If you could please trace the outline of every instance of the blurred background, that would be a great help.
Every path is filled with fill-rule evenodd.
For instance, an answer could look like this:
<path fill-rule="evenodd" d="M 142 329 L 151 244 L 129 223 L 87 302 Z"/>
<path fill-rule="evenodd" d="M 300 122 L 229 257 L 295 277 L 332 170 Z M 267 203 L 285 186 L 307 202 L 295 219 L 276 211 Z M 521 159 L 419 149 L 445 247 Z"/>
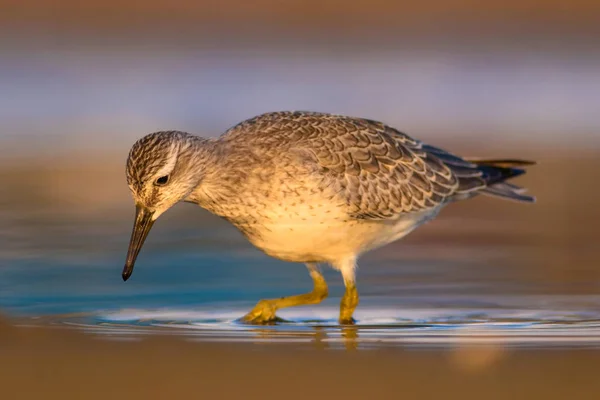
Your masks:
<path fill-rule="evenodd" d="M 399 2 L 382 0 L 324 1 L 225 0 L 215 1 L 170 0 L 39 1 L 0 0 L 0 230 L 0 307 L 17 316 L 128 308 L 250 305 L 260 298 L 304 292 L 312 285 L 304 267 L 274 260 L 256 250 L 230 225 L 190 204 L 177 206 L 159 219 L 140 256 L 133 278 L 124 285 L 120 276 L 135 211 L 125 182 L 124 165 L 130 147 L 136 139 L 152 131 L 174 129 L 215 137 L 239 121 L 270 110 L 312 110 L 378 119 L 422 140 L 465 156 L 533 158 L 541 163 L 517 181 L 538 197 L 537 205 L 522 205 L 482 197 L 448 207 L 437 220 L 398 242 L 362 257 L 358 280 L 364 304 L 396 304 L 399 309 L 424 305 L 467 302 L 486 296 L 528 298 L 522 303 L 542 305 L 549 297 L 583 304 L 599 293 L 598 170 L 600 162 L 600 2 L 580 0 L 433 1 Z M 338 274 L 328 270 L 333 305 L 337 305 L 343 289 Z"/>

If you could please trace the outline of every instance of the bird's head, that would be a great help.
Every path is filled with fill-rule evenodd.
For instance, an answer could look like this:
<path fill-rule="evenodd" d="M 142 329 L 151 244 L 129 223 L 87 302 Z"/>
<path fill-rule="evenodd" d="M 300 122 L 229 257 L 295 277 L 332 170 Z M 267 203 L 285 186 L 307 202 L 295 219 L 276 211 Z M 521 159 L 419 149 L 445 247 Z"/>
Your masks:
<path fill-rule="evenodd" d="M 136 206 L 136 213 L 134 225 L 122 277 L 125 281 L 131 276 L 137 256 L 155 220 L 164 212 L 178 202 L 186 198 L 199 182 L 199 175 L 193 172 L 194 167 L 192 162 L 194 137 L 186 133 L 174 131 L 152 133 L 140 139 L 132 146 L 127 161 L 126 171 L 127 181 Z"/>

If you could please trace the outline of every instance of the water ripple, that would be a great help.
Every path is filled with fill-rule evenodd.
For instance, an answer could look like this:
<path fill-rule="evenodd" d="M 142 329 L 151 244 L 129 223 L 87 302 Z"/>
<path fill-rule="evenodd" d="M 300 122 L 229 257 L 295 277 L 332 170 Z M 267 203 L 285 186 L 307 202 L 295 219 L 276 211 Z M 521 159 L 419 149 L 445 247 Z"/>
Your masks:
<path fill-rule="evenodd" d="M 357 324 L 351 327 L 339 325 L 336 320 L 337 308 L 322 308 L 317 311 L 287 310 L 281 313 L 286 322 L 270 326 L 254 326 L 242 324 L 236 321 L 246 310 L 234 309 L 216 311 L 206 310 L 162 309 L 155 310 L 135 309 L 44 317 L 29 321 L 39 324 L 80 329 L 104 339 L 117 340 L 140 340 L 149 335 L 175 335 L 190 341 L 208 341 L 267 343 L 313 343 L 318 345 L 368 348 L 384 346 L 450 347 L 476 345 L 493 345 L 507 347 L 575 347 L 600 347 L 600 314 L 589 311 L 510 309 L 414 309 L 410 310 L 386 309 L 363 309 L 357 313 Z"/>

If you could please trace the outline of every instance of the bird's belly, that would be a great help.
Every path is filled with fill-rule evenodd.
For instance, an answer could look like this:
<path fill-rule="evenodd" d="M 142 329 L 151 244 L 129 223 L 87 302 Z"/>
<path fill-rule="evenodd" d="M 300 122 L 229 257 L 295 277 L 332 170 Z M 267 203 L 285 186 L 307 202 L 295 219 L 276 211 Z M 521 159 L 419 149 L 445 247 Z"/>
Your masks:
<path fill-rule="evenodd" d="M 409 233 L 418 226 L 435 215 L 431 210 L 426 213 L 416 213 L 406 215 L 394 220 L 347 220 L 327 218 L 309 220 L 299 219 L 283 219 L 263 224 L 255 229 L 248 236 L 249 240 L 257 247 L 269 255 L 283 260 L 295 262 L 327 262 L 331 263 L 346 257 L 357 256 L 365 252 L 399 239 Z"/>

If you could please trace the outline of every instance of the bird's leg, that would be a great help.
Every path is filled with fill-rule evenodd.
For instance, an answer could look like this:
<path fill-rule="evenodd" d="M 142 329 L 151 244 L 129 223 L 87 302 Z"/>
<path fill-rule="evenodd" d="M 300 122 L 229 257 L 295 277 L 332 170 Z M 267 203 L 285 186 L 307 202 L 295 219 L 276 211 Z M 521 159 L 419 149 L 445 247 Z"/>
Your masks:
<path fill-rule="evenodd" d="M 340 308 L 340 312 L 339 323 L 345 325 L 353 325 L 355 322 L 354 318 L 352 317 L 355 309 L 359 302 L 359 296 L 356 287 L 353 282 L 352 285 L 346 286 L 346 290 L 342 298 Z"/>
<path fill-rule="evenodd" d="M 317 264 L 313 263 L 306 264 L 313 281 L 314 285 L 313 291 L 305 294 L 297 295 L 275 299 L 262 300 L 247 314 L 241 318 L 242 322 L 253 324 L 267 324 L 282 321 L 275 313 L 278 309 L 295 306 L 317 304 L 326 298 L 328 294 L 328 287 L 321 273 Z"/>
<path fill-rule="evenodd" d="M 345 261 L 338 266 L 342 274 L 346 289 L 341 301 L 339 323 L 343 325 L 353 325 L 355 322 L 353 314 L 359 302 L 359 297 L 355 282 L 355 269 L 356 265 L 354 259 L 350 259 Z"/>

